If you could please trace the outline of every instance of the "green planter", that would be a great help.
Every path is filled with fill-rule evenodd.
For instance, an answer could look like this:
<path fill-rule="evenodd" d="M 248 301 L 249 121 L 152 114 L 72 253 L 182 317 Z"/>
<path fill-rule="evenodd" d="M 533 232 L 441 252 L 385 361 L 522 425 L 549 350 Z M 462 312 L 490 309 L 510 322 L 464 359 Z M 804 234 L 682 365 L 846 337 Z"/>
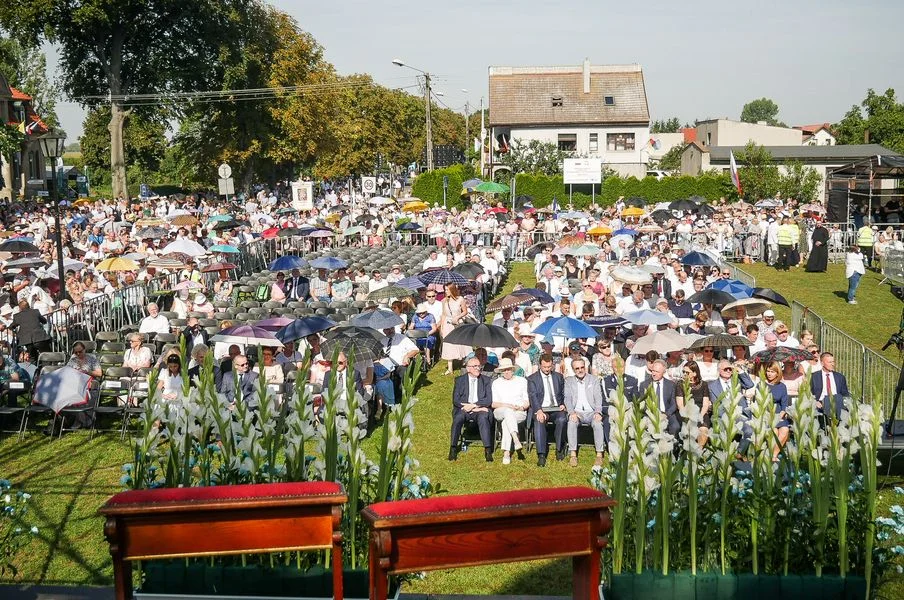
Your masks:
<path fill-rule="evenodd" d="M 803 598 L 803 590 L 802 577 L 795 575 L 789 575 L 780 577 L 781 593 L 782 598 L 787 599 Z"/>
<path fill-rule="evenodd" d="M 761 575 L 758 576 L 759 593 L 762 598 L 767 598 L 776 599 L 781 598 L 781 577 L 777 575 Z M 752 596 L 739 596 L 739 598 L 751 598 Z"/>
<path fill-rule="evenodd" d="M 696 580 L 696 597 L 702 600 L 714 600 L 718 598 L 719 582 L 719 578 L 723 576 L 711 573 L 698 573 Z"/>
<path fill-rule="evenodd" d="M 843 598 L 846 600 L 865 600 L 866 594 L 866 581 L 864 577 L 858 576 L 849 576 L 845 578 L 845 586 Z"/>
<path fill-rule="evenodd" d="M 696 577 L 688 571 L 674 573 L 674 588 L 673 597 L 677 600 L 695 600 L 696 596 Z"/>
<path fill-rule="evenodd" d="M 635 597 L 633 592 L 634 580 L 634 574 L 621 574 L 613 575 L 611 578 L 609 589 L 605 596 L 614 600 L 633 600 Z"/>
<path fill-rule="evenodd" d="M 737 576 L 737 598 L 741 599 L 748 598 L 754 598 L 761 595 L 761 577 L 750 573 L 742 573 Z M 766 594 L 762 594 L 762 598 L 776 598 L 778 590 L 775 590 L 776 595 L 770 596 Z"/>

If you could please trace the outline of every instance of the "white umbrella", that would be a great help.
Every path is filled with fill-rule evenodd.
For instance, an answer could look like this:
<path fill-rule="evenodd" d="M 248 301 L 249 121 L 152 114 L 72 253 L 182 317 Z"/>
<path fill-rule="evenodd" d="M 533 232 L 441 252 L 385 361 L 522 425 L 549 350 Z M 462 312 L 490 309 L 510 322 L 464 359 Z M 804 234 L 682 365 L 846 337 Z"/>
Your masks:
<path fill-rule="evenodd" d="M 614 236 L 610 239 L 610 243 L 613 248 L 617 248 L 622 240 L 626 241 L 625 247 L 628 248 L 632 247 L 634 244 L 634 237 L 630 235 L 624 234 Z"/>
<path fill-rule="evenodd" d="M 375 206 L 384 206 L 396 203 L 395 199 L 378 196 L 370 199 L 368 203 Z"/>
<path fill-rule="evenodd" d="M 771 302 L 758 298 L 743 298 L 727 304 L 723 307 L 721 312 L 722 316 L 730 319 L 739 318 L 746 316 L 754 316 L 759 315 L 772 306 Z"/>
<path fill-rule="evenodd" d="M 636 267 L 626 266 L 619 266 L 612 270 L 610 276 L 615 280 L 630 284 L 636 284 L 640 285 L 652 282 L 652 276 L 649 272 Z"/>
<path fill-rule="evenodd" d="M 665 325 L 671 323 L 671 317 L 666 313 L 649 309 L 643 309 L 636 311 L 628 312 L 622 315 L 624 319 L 635 325 Z"/>
<path fill-rule="evenodd" d="M 666 270 L 659 264 L 644 264 L 637 268 L 651 274 L 665 274 Z"/>
<path fill-rule="evenodd" d="M 656 331 L 649 335 L 643 336 L 638 339 L 631 351 L 631 354 L 643 355 L 653 349 L 662 355 L 669 352 L 687 349 L 693 343 L 694 339 L 683 335 L 672 329 L 667 329 L 660 331 Z"/>
<path fill-rule="evenodd" d="M 174 241 L 167 245 L 160 253 L 164 255 L 171 253 L 182 253 L 194 257 L 202 256 L 207 253 L 207 250 L 202 246 L 196 242 L 182 238 Z"/>

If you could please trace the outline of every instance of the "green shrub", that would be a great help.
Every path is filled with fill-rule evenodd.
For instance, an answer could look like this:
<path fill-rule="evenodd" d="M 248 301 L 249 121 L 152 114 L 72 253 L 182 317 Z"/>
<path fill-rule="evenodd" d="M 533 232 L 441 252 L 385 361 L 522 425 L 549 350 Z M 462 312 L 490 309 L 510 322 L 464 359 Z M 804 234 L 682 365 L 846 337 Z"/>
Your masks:
<path fill-rule="evenodd" d="M 447 195 L 447 206 L 451 208 L 455 207 L 460 209 L 465 207 L 467 201 L 461 197 L 462 183 L 476 176 L 473 166 L 469 164 L 459 164 L 445 168 L 423 173 L 417 176 L 412 187 L 412 195 L 430 204 L 443 205 L 443 177 L 448 175 L 449 181 Z"/>

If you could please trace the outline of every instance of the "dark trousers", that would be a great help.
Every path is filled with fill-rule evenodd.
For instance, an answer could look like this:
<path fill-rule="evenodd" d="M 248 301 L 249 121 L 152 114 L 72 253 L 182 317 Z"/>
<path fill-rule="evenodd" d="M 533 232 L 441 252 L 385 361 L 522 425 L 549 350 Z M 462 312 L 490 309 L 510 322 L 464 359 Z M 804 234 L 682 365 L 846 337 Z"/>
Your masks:
<path fill-rule="evenodd" d="M 864 262 L 868 268 L 872 268 L 873 250 L 873 246 L 860 246 L 861 251 L 864 256 Z"/>
<path fill-rule="evenodd" d="M 491 411 L 481 412 L 466 412 L 463 410 L 456 410 L 453 416 L 451 435 L 451 447 L 456 448 L 458 447 L 462 429 L 467 422 L 476 422 L 479 428 L 481 440 L 485 448 L 493 449 L 492 428 L 492 423 L 493 415 Z"/>
<path fill-rule="evenodd" d="M 567 415 L 565 411 L 554 411 L 545 413 L 548 418 L 545 424 L 537 421 L 535 415 L 533 420 L 534 434 L 537 455 L 547 455 L 548 451 L 547 430 L 547 425 L 552 422 L 555 426 L 554 433 L 555 437 L 556 451 L 560 453 L 565 452 L 566 446 L 565 428 L 567 423 Z"/>
<path fill-rule="evenodd" d="M 792 246 L 790 245 L 779 245 L 779 254 L 777 262 L 777 266 L 787 270 L 791 266 L 789 262 Z"/>

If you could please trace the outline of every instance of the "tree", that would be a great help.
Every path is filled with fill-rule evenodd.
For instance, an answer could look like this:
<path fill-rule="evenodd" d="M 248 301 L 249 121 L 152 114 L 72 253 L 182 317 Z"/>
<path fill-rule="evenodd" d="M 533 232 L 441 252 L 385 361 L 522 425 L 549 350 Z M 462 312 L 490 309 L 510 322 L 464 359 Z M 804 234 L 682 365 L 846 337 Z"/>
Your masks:
<path fill-rule="evenodd" d="M 516 139 L 511 142 L 510 151 L 502 156 L 501 162 L 512 169 L 512 173 L 538 173 L 548 175 L 554 175 L 561 174 L 566 153 L 560 150 L 556 144 L 549 142 L 542 142 L 538 140 L 530 140 L 528 144 Z"/>
<path fill-rule="evenodd" d="M 114 196 L 127 194 L 123 126 L 132 109 L 125 99 L 139 94 L 162 94 L 192 90 L 207 90 L 213 84 L 209 67 L 216 60 L 220 41 L 240 38 L 234 26 L 242 22 L 234 16 L 258 0 L 146 0 L 139 2 L 125 0 L 7 0 L 0 4 L 0 24 L 29 47 L 36 47 L 43 41 L 59 44 L 62 82 L 68 96 L 91 108 L 107 102 L 111 106 L 109 128 Z"/>
<path fill-rule="evenodd" d="M 759 99 L 753 100 L 744 105 L 741 114 L 741 121 L 752 123 L 756 123 L 763 121 L 770 125 L 784 127 L 784 123 L 780 122 L 777 118 L 779 111 L 778 105 L 770 99 L 764 97 Z"/>
<path fill-rule="evenodd" d="M 658 169 L 675 173 L 681 169 L 681 156 L 685 148 L 684 144 L 678 144 L 665 153 L 659 161 L 657 165 Z"/>
<path fill-rule="evenodd" d="M 669 119 L 660 121 L 661 120 L 654 121 L 651 127 L 651 133 L 678 133 L 681 128 L 681 122 L 676 116 Z"/>
<path fill-rule="evenodd" d="M 774 163 L 770 152 L 762 146 L 749 142 L 743 151 L 739 152 L 736 156 L 738 163 L 744 165 L 738 169 L 743 191 L 746 198 L 755 202 L 767 198 L 772 198 L 780 189 L 780 182 L 781 178 L 778 168 Z"/>
<path fill-rule="evenodd" d="M 880 95 L 870 88 L 860 106 L 854 105 L 840 122 L 834 126 L 837 142 L 843 144 L 876 143 L 898 152 L 904 152 L 904 104 L 898 102 L 894 89 L 890 88 Z"/>
<path fill-rule="evenodd" d="M 38 49 L 26 47 L 13 38 L 0 36 L 0 71 L 11 86 L 15 87 L 32 97 L 33 108 L 43 121 L 52 127 L 56 127 L 58 123 L 55 107 L 61 96 L 61 91 L 59 86 L 47 77 L 46 55 Z"/>
<path fill-rule="evenodd" d="M 143 107 L 130 112 L 124 124 L 123 135 L 125 160 L 139 175 L 152 173 L 158 170 L 166 152 L 167 142 L 165 135 L 167 128 L 166 113 L 153 107 Z M 90 168 L 93 173 L 111 174 L 108 124 L 110 120 L 110 106 L 103 106 L 90 111 L 83 122 L 83 134 L 81 138 L 81 150 L 84 164 Z"/>
<path fill-rule="evenodd" d="M 800 161 L 791 161 L 785 164 L 785 174 L 780 177 L 779 190 L 783 197 L 797 200 L 802 203 L 812 202 L 816 199 L 822 180 L 821 176 L 812 167 L 805 167 Z"/>

